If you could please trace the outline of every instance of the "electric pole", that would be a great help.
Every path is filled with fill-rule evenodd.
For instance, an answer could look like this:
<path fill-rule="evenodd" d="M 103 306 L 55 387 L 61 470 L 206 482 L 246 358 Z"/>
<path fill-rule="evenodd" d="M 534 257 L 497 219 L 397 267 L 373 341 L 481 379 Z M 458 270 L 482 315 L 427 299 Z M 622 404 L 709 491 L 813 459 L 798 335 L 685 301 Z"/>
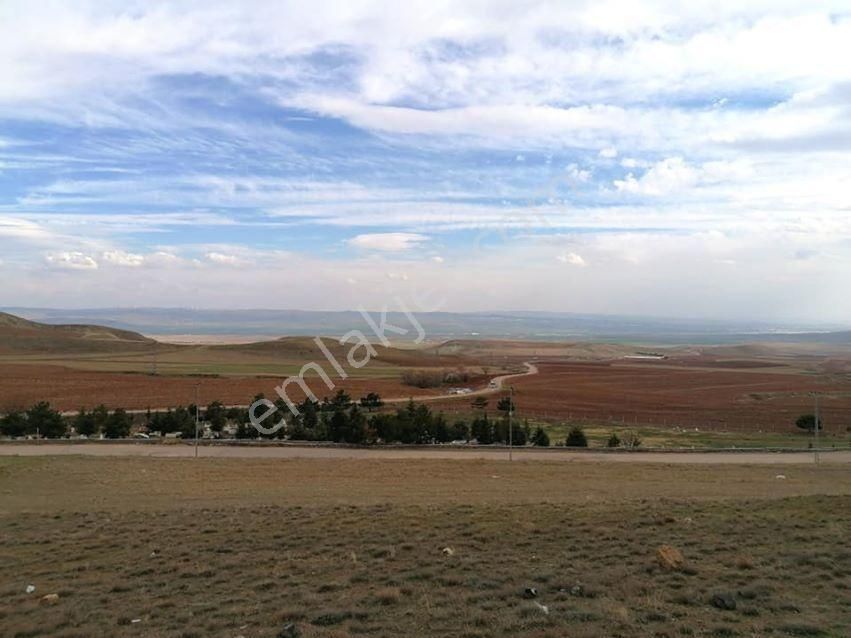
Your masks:
<path fill-rule="evenodd" d="M 512 418 L 514 409 L 513 398 L 513 386 L 509 386 L 509 407 L 508 414 L 509 436 L 509 461 L 513 460 L 512 456 L 513 440 L 513 420 Z"/>
<path fill-rule="evenodd" d="M 195 394 L 195 431 L 194 454 L 195 458 L 199 457 L 198 456 L 199 430 L 199 417 L 200 413 L 199 398 L 199 389 L 200 385 L 196 383 Z"/>
<path fill-rule="evenodd" d="M 814 431 L 815 436 L 814 449 L 814 460 L 817 465 L 819 462 L 819 453 L 818 449 L 819 443 L 820 416 L 819 411 L 819 397 L 818 393 L 814 393 L 815 400 Z"/>

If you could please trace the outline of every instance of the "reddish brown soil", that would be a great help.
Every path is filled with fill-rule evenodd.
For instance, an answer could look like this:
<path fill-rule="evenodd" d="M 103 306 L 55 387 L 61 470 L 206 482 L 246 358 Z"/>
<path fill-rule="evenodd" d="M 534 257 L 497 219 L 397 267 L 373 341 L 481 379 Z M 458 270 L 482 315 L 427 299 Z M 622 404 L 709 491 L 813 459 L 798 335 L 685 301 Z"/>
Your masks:
<path fill-rule="evenodd" d="M 851 379 L 846 376 L 796 372 L 787 368 L 745 369 L 712 369 L 703 360 L 698 368 L 654 362 L 538 362 L 540 374 L 513 379 L 519 415 L 549 419 L 582 419 L 642 425 L 659 425 L 742 431 L 795 431 L 794 422 L 799 415 L 813 412 L 812 392 L 819 392 L 823 419 L 828 432 L 844 432 L 851 424 Z M 26 407 L 39 400 L 47 400 L 59 410 L 73 410 L 103 403 L 110 407 L 140 408 L 184 405 L 195 401 L 195 386 L 200 383 L 200 400 L 203 405 L 217 399 L 227 404 L 247 404 L 257 392 L 273 398 L 280 379 L 269 377 L 192 377 L 79 371 L 56 366 L 0 365 L 0 410 Z M 343 380 L 333 377 L 335 384 L 357 398 L 373 390 L 384 397 L 422 397 L 444 393 L 445 389 L 424 390 L 402 385 L 398 378 Z M 470 396 L 432 402 L 432 408 L 470 414 Z M 331 394 L 317 377 L 310 383 L 319 397 Z M 481 376 L 464 385 L 481 388 L 488 380 Z M 290 395 L 295 401 L 301 398 L 298 388 L 292 384 Z M 498 396 L 489 396 L 490 412 L 494 413 Z"/>
<path fill-rule="evenodd" d="M 538 365 L 541 374 L 515 379 L 517 409 L 530 412 L 606 419 L 610 417 L 646 423 L 749 430 L 758 429 L 772 430 L 793 429 L 796 416 L 813 411 L 813 398 L 807 393 L 818 392 L 822 394 L 821 407 L 825 422 L 831 430 L 851 424 L 851 379 L 840 380 L 821 375 L 728 370 L 682 369 L 654 365 L 573 363 L 546 363 Z"/>
<path fill-rule="evenodd" d="M 80 371 L 59 366 L 16 365 L 0 365 L 0 412 L 27 407 L 38 401 L 47 400 L 56 408 L 62 410 L 75 410 L 81 407 L 91 408 L 101 403 L 111 408 L 142 409 L 149 407 L 170 407 L 194 403 L 196 385 L 200 385 L 199 395 L 202 406 L 216 399 L 228 405 L 250 403 L 255 394 L 262 393 L 271 398 L 275 398 L 275 388 L 283 379 L 271 377 L 229 377 L 157 376 L 138 374 Z M 310 385 L 319 398 L 330 395 L 340 387 L 356 398 L 370 392 L 376 392 L 385 397 L 423 396 L 439 394 L 442 390 L 425 390 L 402 385 L 399 379 L 348 379 L 344 381 L 331 375 L 336 388 L 331 392 L 318 377 L 310 379 Z M 295 401 L 304 397 L 296 384 L 288 386 L 288 394 Z M 476 380 L 480 385 L 485 380 Z"/>
<path fill-rule="evenodd" d="M 811 392 L 820 393 L 820 407 L 826 430 L 830 432 L 844 432 L 851 424 L 851 377 L 799 372 L 780 367 L 763 366 L 766 371 L 751 371 L 749 366 L 737 366 L 733 369 L 713 369 L 719 363 L 702 361 L 699 367 L 689 367 L 682 361 L 649 363 L 599 362 L 538 362 L 539 374 L 513 379 L 518 416 L 548 420 L 608 421 L 643 426 L 659 425 L 734 431 L 794 432 L 797 416 L 813 412 L 814 401 Z M 431 403 L 433 407 L 452 413 L 470 413 L 470 398 Z M 488 409 L 494 413 L 498 397 L 491 396 Z"/>

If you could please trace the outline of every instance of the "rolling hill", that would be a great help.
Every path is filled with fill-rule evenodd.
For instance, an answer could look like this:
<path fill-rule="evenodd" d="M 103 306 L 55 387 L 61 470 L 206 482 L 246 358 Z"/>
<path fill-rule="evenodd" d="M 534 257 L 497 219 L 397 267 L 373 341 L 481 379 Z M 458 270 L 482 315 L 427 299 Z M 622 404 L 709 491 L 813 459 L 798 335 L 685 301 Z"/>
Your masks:
<path fill-rule="evenodd" d="M 40 323 L 28 320 L 6 313 L 0 312 L 0 354 L 40 354 L 129 351 L 148 350 L 157 344 L 154 340 L 135 332 L 97 325 L 79 325 L 75 324 L 53 325 Z"/>

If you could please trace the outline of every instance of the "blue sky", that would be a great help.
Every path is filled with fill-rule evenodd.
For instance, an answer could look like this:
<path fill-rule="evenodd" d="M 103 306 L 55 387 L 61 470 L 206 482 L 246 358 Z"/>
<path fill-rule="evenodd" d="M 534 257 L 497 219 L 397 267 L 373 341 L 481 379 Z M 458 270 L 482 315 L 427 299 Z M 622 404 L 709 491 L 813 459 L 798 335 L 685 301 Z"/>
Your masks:
<path fill-rule="evenodd" d="M 605 2 L 252 3 L 47 3 L 3 2 L 0 12 L 0 305 L 72 307 L 155 306 L 319 308 L 381 307 L 399 297 L 437 299 L 444 310 L 528 309 L 731 318 L 846 320 L 851 314 L 851 302 L 843 291 L 851 274 L 851 12 L 846 3 L 803 2 L 695 3 Z"/>

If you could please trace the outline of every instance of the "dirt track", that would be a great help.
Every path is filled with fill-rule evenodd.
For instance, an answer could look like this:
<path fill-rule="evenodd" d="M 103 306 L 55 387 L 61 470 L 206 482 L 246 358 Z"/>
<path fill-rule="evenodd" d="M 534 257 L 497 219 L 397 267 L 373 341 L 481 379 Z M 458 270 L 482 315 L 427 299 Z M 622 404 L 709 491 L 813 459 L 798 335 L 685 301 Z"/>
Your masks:
<path fill-rule="evenodd" d="M 327 459 L 417 459 L 494 460 L 507 459 L 508 451 L 504 448 L 353 448 L 308 446 L 201 445 L 198 456 L 206 458 L 272 458 L 289 459 L 304 458 Z M 768 452 L 637 452 L 622 453 L 586 452 L 554 448 L 544 449 L 526 449 L 513 450 L 513 459 L 523 461 L 551 461 L 684 464 L 814 464 L 813 452 L 778 453 Z M 0 456 L 44 456 L 67 455 L 187 458 L 194 456 L 194 447 L 187 444 L 115 443 L 85 443 L 79 444 L 57 442 L 36 444 L 0 443 Z M 851 451 L 821 452 L 820 461 L 825 464 L 851 464 Z"/>

